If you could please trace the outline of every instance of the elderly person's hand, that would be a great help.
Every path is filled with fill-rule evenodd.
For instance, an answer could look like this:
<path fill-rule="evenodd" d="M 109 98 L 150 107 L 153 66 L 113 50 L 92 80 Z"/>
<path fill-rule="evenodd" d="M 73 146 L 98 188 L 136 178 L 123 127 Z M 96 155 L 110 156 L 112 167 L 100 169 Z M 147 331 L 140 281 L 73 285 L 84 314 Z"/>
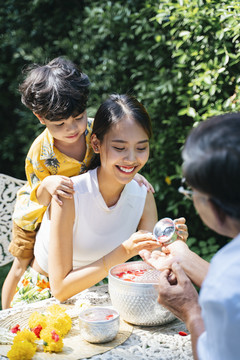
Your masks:
<path fill-rule="evenodd" d="M 156 250 L 151 252 L 145 249 L 140 251 L 139 254 L 145 262 L 160 271 L 167 269 L 171 269 L 173 263 L 176 262 L 180 264 L 187 258 L 187 255 L 190 251 L 186 243 L 180 240 L 176 240 L 171 244 L 162 248 L 161 250 Z M 174 274 L 170 271 L 168 279 L 172 284 L 176 283 L 176 279 Z"/>
<path fill-rule="evenodd" d="M 170 269 L 173 262 L 177 262 L 181 264 L 187 256 L 190 251 L 186 243 L 180 240 L 176 240 L 176 241 L 169 245 L 162 248 L 162 250 L 156 250 L 151 252 L 145 249 L 140 251 L 139 254 L 145 262 L 152 266 L 158 270 Z"/>
<path fill-rule="evenodd" d="M 190 250 L 186 243 L 182 241 L 176 240 L 171 244 L 162 248 L 161 250 L 156 250 L 151 252 L 145 249 L 140 251 L 139 254 L 145 262 L 157 269 L 161 271 L 165 269 L 171 269 L 174 262 L 179 263 L 184 270 L 187 275 L 192 281 L 196 286 L 201 287 L 203 281 L 207 274 L 209 267 L 209 263 Z M 170 279 L 172 283 L 175 277 L 171 275 Z"/>
<path fill-rule="evenodd" d="M 196 290 L 180 265 L 176 263 L 172 263 L 172 271 L 176 279 L 176 283 L 172 284 L 169 280 L 169 276 L 170 270 L 165 270 L 161 272 L 159 279 L 159 293 L 158 302 L 172 312 L 177 317 L 181 320 L 184 321 L 187 327 L 191 334 L 192 347 L 193 351 L 193 355 L 194 359 L 198 360 L 197 349 L 197 343 L 199 336 L 203 333 L 204 329 L 204 324 L 203 320 L 201 316 L 201 309 L 198 302 L 198 294 Z"/>
<path fill-rule="evenodd" d="M 162 305 L 167 308 L 176 315 L 176 316 L 187 324 L 188 324 L 189 319 L 194 313 L 200 316 L 201 312 L 200 307 L 198 304 L 198 294 L 196 290 L 180 265 L 176 263 L 172 263 L 172 272 L 175 274 L 176 282 L 173 286 L 169 281 L 169 276 L 170 270 L 165 270 L 161 272 L 159 279 L 159 293 L 158 302 Z"/>

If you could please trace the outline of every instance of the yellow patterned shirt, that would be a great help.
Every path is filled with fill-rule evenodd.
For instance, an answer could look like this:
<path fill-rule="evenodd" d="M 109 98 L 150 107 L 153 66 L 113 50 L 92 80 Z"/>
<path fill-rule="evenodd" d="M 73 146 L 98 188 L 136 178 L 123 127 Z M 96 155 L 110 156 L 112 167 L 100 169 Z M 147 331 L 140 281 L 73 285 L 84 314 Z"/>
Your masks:
<path fill-rule="evenodd" d="M 93 151 L 90 142 L 91 132 L 92 134 L 93 119 L 88 118 L 87 128 L 85 133 L 86 141 L 86 153 L 83 162 L 80 162 L 60 152 L 54 145 L 54 140 L 47 128 L 35 139 L 27 155 L 25 163 L 25 168 L 27 179 L 27 183 L 18 191 L 17 198 L 13 215 L 13 221 L 20 227 L 26 230 L 33 231 L 42 220 L 42 218 L 47 207 L 39 204 L 36 195 L 36 191 L 44 178 L 50 175 L 61 175 L 70 177 L 78 175 L 86 171 L 89 165 L 93 155 Z"/>

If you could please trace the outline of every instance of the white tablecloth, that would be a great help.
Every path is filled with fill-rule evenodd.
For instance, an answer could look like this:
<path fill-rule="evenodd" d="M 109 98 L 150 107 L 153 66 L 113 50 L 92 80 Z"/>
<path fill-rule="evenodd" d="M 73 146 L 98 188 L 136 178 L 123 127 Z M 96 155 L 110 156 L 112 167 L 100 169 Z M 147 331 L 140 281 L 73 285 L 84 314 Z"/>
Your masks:
<path fill-rule="evenodd" d="M 179 335 L 180 330 L 181 331 L 187 332 L 185 325 L 177 319 L 168 324 L 152 327 L 135 326 L 131 335 L 124 343 L 109 351 L 99 355 L 93 356 L 91 360 L 141 360 L 145 359 L 154 360 L 193 360 L 190 335 L 184 336 Z M 107 285 L 103 285 L 93 287 L 82 292 L 65 302 L 65 304 L 70 304 L 77 305 L 85 301 L 94 305 L 111 305 Z M 25 310 L 33 309 L 39 307 L 39 304 L 47 306 L 54 303 L 60 303 L 54 297 L 40 302 L 16 307 L 13 309 L 4 310 L 0 311 L 0 322 L 5 319 L 10 315 L 16 314 Z M 7 358 L 0 356 L 0 360 Z"/>

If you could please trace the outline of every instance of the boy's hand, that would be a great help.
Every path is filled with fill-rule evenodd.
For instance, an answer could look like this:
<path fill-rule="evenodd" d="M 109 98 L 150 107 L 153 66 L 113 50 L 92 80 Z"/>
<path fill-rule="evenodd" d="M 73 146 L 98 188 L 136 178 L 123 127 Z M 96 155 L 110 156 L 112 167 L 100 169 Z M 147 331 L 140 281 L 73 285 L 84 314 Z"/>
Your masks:
<path fill-rule="evenodd" d="M 49 176 L 48 176 L 43 180 L 45 188 L 55 201 L 61 206 L 62 204 L 60 197 L 63 197 L 68 199 L 72 199 L 73 197 L 74 191 L 73 184 L 72 180 L 68 177 L 59 175 L 51 175 Z"/>
<path fill-rule="evenodd" d="M 151 191 L 153 193 L 155 193 L 155 191 L 153 187 L 147 180 L 144 176 L 138 173 L 134 176 L 134 180 L 141 186 L 144 185 L 146 186 L 148 192 Z"/>

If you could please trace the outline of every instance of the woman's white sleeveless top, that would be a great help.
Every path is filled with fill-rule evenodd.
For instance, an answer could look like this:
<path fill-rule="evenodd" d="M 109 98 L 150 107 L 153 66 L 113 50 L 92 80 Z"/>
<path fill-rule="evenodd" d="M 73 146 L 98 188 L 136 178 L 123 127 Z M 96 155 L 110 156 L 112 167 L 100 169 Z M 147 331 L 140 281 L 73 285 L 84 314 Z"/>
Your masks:
<path fill-rule="evenodd" d="M 97 169 L 93 169 L 84 174 L 77 176 L 71 178 L 74 184 L 75 191 L 74 195 L 75 207 L 75 220 L 73 230 L 73 268 L 78 268 L 94 262 L 101 258 L 116 248 L 127 239 L 136 231 L 144 209 L 147 191 L 145 186 L 139 186 L 137 182 L 133 180 L 125 186 L 116 205 L 110 208 L 108 208 L 99 190 L 97 175 Z M 48 272 L 48 249 L 50 229 L 50 222 L 47 211 L 44 216 L 42 223 L 36 237 L 36 241 L 34 249 L 34 254 L 39 265 L 46 272 Z"/>

